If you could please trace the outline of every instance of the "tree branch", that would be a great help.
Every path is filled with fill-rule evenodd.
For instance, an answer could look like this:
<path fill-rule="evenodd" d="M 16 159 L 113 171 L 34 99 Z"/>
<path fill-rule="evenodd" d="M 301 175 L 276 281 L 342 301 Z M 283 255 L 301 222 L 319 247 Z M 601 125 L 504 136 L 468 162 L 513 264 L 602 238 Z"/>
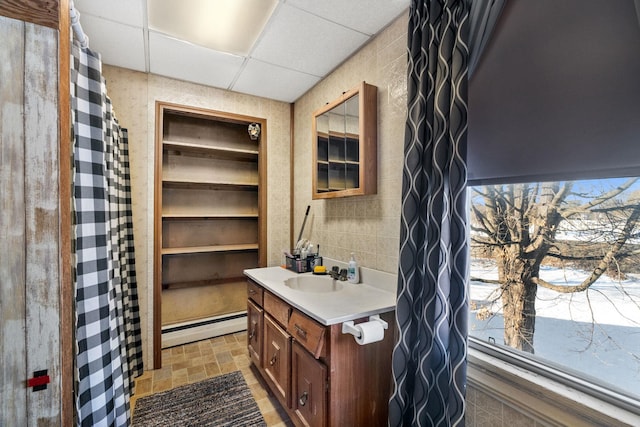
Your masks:
<path fill-rule="evenodd" d="M 469 281 L 474 281 L 478 282 L 491 284 L 502 285 L 502 284 L 503 283 L 498 280 L 487 279 L 474 277 L 470 277 Z"/>
<path fill-rule="evenodd" d="M 590 210 L 594 207 L 599 205 L 615 197 L 623 192 L 629 188 L 638 181 L 638 178 L 631 178 L 621 185 L 589 201 L 588 202 L 576 207 L 570 207 L 562 211 L 562 217 L 567 218 L 578 213 L 585 212 Z"/>
<path fill-rule="evenodd" d="M 610 264 L 624 245 L 631 234 L 640 216 L 640 205 L 637 205 L 633 210 L 627 220 L 620 236 L 601 260 L 591 273 L 580 285 L 570 286 L 555 285 L 545 281 L 540 278 L 532 278 L 531 281 L 539 286 L 557 291 L 563 293 L 581 292 L 587 289 L 600 278 L 607 269 Z"/>

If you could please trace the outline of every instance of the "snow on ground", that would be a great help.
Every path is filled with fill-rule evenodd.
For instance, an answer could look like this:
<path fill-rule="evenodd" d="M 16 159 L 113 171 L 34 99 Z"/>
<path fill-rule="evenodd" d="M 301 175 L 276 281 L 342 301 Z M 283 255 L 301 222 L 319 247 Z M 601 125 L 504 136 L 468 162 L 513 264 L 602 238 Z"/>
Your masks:
<path fill-rule="evenodd" d="M 536 306 L 537 316 L 534 338 L 535 356 L 574 369 L 640 398 L 640 277 L 633 277 L 619 282 L 603 275 L 587 292 L 562 294 L 538 287 Z M 500 301 L 492 302 L 497 296 L 497 286 L 473 281 L 470 285 L 471 299 L 477 306 L 470 315 L 470 335 L 486 340 L 493 338 L 498 345 L 503 343 L 503 322 Z M 543 267 L 540 278 L 555 284 L 578 285 L 588 274 L 575 270 L 550 267 Z M 471 267 L 471 277 L 481 277 L 487 279 L 497 279 L 497 268 L 491 260 L 473 260 Z M 485 306 L 495 315 L 485 320 L 476 318 L 477 309 Z"/>

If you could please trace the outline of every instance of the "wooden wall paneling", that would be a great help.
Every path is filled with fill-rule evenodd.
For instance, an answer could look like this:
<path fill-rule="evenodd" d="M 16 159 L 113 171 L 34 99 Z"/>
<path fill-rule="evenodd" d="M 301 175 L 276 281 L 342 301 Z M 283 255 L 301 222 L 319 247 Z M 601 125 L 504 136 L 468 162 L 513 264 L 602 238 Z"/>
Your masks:
<path fill-rule="evenodd" d="M 33 372 L 47 369 L 51 382 L 45 390 L 27 393 L 29 425 L 58 425 L 60 413 L 60 358 L 59 299 L 60 293 L 58 241 L 60 233 L 58 189 L 58 79 L 57 60 L 49 60 L 57 57 L 57 30 L 28 23 L 25 26 L 25 52 L 24 93 L 25 161 L 26 247 L 26 294 L 27 374 L 30 378 Z"/>
<path fill-rule="evenodd" d="M 26 264 L 25 249 L 26 241 L 24 232 L 25 228 L 24 159 L 23 85 L 24 61 L 24 23 L 10 18 L 0 17 L 0 88 L 0 183 L 0 208 L 2 212 L 0 216 L 0 234 L 2 238 L 3 252 L 0 258 L 0 315 L 2 319 L 0 330 L 0 347 L 2 363 L 0 365 L 0 388 L 2 395 L 0 402 L 0 425 L 26 425 L 26 396 L 25 379 L 26 372 L 25 311 L 25 276 Z"/>
<path fill-rule="evenodd" d="M 68 0 L 0 0 L 0 103 L 0 138 L 1 182 L 6 183 L 0 190 L 0 229 L 6 253 L 0 258 L 0 295 L 2 367 L 0 381 L 3 397 L 0 409 L 0 425 L 71 425 L 73 418 L 72 374 L 73 364 L 72 336 L 70 167 L 58 168 L 59 164 L 70 166 L 69 83 L 69 31 Z M 51 382 L 44 391 L 32 392 L 24 382 L 40 367 L 48 370 Z"/>
<path fill-rule="evenodd" d="M 59 20 L 59 13 L 58 15 L 59 4 L 59 0 L 0 0 L 0 15 L 10 17 L 15 19 L 37 24 L 56 29 L 58 28 Z M 66 9 L 68 12 L 68 5 Z"/>

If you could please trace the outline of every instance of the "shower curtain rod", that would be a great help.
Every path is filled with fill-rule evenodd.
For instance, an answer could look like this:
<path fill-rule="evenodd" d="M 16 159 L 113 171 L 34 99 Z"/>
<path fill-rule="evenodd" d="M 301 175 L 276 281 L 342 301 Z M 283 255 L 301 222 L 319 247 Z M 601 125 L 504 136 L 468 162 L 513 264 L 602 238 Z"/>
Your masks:
<path fill-rule="evenodd" d="M 69 9 L 71 25 L 75 37 L 83 48 L 87 48 L 89 44 L 89 40 L 87 35 L 83 31 L 81 24 L 79 20 L 81 14 L 75 9 L 73 0 L 70 0 L 69 5 Z"/>

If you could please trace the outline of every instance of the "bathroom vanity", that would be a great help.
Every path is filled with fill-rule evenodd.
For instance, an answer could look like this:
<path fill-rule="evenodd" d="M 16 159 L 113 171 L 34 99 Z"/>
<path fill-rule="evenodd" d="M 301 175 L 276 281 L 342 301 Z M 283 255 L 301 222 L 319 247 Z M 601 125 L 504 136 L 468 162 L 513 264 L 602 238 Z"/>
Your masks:
<path fill-rule="evenodd" d="M 248 280 L 248 347 L 250 358 L 269 389 L 287 411 L 293 423 L 299 426 L 372 426 L 387 425 L 388 401 L 392 389 L 391 360 L 393 346 L 395 293 L 366 283 L 354 284 L 314 276 L 310 273 L 299 274 L 278 267 L 244 270 Z M 389 325 L 381 340 L 360 345 L 353 334 L 343 332 L 343 324 L 369 322 L 371 316 L 380 318 Z"/>

